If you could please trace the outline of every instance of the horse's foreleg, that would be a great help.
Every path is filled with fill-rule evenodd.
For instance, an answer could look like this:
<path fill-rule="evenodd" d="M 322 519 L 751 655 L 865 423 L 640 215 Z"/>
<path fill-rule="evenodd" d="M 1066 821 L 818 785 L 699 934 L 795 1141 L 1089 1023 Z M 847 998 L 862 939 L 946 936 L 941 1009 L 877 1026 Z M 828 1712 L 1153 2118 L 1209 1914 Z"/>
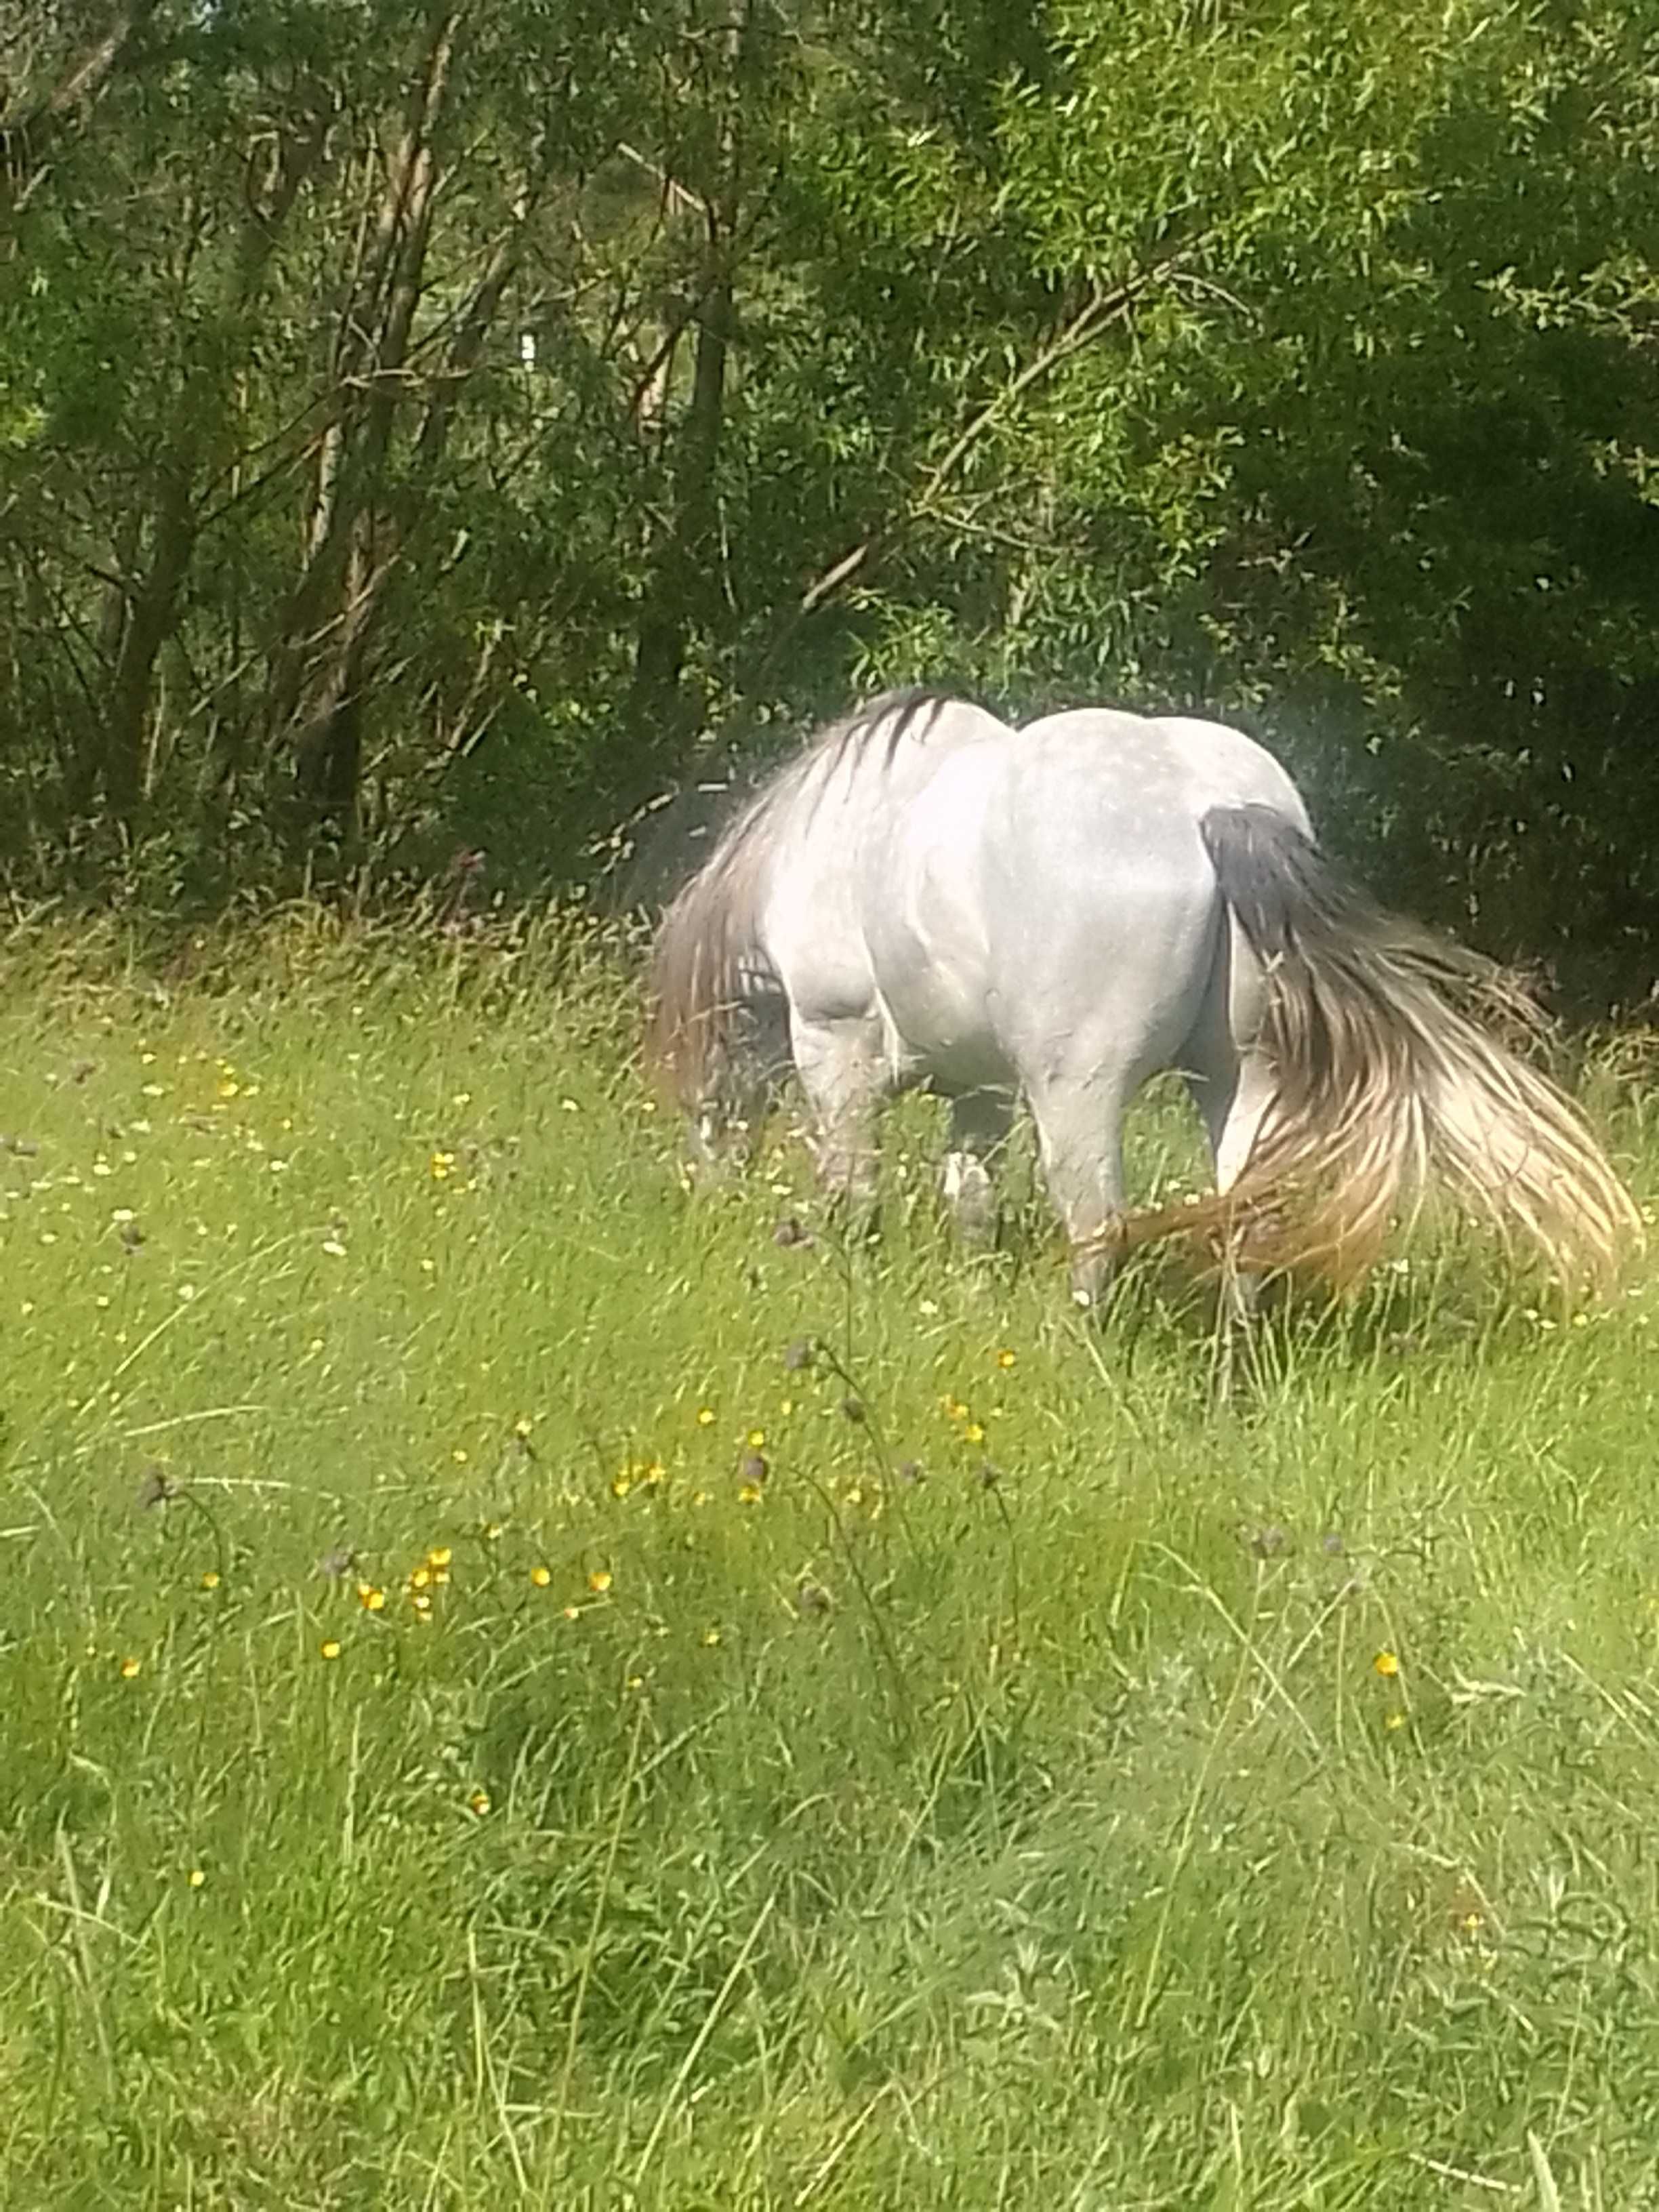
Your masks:
<path fill-rule="evenodd" d="M 1071 1285 L 1073 1300 L 1085 1310 L 1101 1304 L 1112 1285 L 1119 1255 L 1115 1235 L 1125 1209 L 1121 1139 L 1124 1085 L 1096 1075 L 1078 1079 L 1050 1078 L 1030 1089 L 1030 1102 L 1037 1133 L 1045 1181 L 1072 1247 Z"/>
<path fill-rule="evenodd" d="M 829 1196 L 845 1204 L 853 1227 L 866 1231 L 873 1227 L 878 1196 L 877 1116 L 889 1084 L 880 1025 L 866 1018 L 813 1024 L 797 1018 L 792 1029 L 792 1045 L 797 1069 L 816 1123 L 815 1154 L 818 1182 Z"/>
<path fill-rule="evenodd" d="M 941 1176 L 942 1194 L 951 1212 L 959 1238 L 972 1249 L 994 1246 L 999 1229 L 999 1204 L 988 1157 L 1006 1141 L 1012 1117 L 1012 1096 L 997 1091 L 978 1091 L 960 1094 L 951 1100 L 951 1148 L 945 1157 Z"/>

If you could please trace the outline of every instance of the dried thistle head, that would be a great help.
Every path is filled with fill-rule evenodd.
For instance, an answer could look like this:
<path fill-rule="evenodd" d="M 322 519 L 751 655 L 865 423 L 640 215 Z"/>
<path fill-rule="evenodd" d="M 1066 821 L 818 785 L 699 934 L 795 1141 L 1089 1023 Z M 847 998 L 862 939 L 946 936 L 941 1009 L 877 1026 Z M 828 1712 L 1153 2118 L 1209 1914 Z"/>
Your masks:
<path fill-rule="evenodd" d="M 139 1511 L 149 1511 L 164 1505 L 179 1495 L 179 1487 L 167 1474 L 159 1464 L 153 1464 L 145 1471 L 134 1502 Z"/>
<path fill-rule="evenodd" d="M 1246 1540 L 1249 1550 L 1259 1559 L 1266 1559 L 1278 1556 L 1290 1548 L 1290 1540 L 1284 1529 L 1275 1525 L 1267 1525 L 1249 1532 Z"/>

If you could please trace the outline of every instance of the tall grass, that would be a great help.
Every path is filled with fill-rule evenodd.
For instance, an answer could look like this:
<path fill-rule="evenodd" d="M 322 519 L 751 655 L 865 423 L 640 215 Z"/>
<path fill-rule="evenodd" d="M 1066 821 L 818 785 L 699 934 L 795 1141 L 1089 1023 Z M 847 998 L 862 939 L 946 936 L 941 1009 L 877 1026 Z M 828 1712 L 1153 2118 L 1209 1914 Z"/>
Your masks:
<path fill-rule="evenodd" d="M 1174 1266 L 1136 1273 L 1098 1332 L 1071 1315 L 1052 1231 L 1017 1158 L 1011 1251 L 965 1262 L 934 1218 L 927 1107 L 896 1115 L 881 1245 L 843 1252 L 784 1139 L 746 1183 L 693 1197 L 629 1058 L 634 1014 L 613 963 L 568 924 L 465 938 L 336 930 L 306 911 L 157 973 L 121 944 L 19 933 L 0 1004 L 0 2166 L 9 2205 L 1242 2209 L 1659 2203 L 1659 1564 L 1651 1276 L 1577 1322 L 1498 1278 L 1478 1245 L 1416 1242 L 1355 1310 L 1271 1323 L 1250 1389 L 1215 1413 L 1202 1300 Z M 1659 1174 L 1649 1067 L 1631 1044 L 1604 1087 L 1625 1158 L 1650 1203 Z M 1193 1173 L 1190 1135 L 1167 1102 L 1137 1128 L 1140 1187 Z"/>

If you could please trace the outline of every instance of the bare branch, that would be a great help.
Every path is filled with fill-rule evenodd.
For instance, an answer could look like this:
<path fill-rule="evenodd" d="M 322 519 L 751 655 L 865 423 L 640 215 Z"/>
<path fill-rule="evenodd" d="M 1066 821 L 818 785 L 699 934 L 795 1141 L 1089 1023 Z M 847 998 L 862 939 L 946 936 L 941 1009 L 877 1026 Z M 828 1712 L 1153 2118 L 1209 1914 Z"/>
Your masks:
<path fill-rule="evenodd" d="M 1170 279 L 1197 248 L 1192 244 L 1108 290 L 1096 283 L 1084 306 L 1042 349 L 975 412 L 927 473 L 902 512 L 873 530 L 808 585 L 763 658 L 755 682 L 763 683 L 804 622 L 838 589 L 862 570 L 905 529 L 924 516 L 938 514 L 937 497 L 981 439 L 1019 398 L 1128 311 L 1149 289 Z"/>
<path fill-rule="evenodd" d="M 125 0 L 108 31 L 73 60 L 52 89 L 33 106 L 11 116 L 0 117 L 0 193 L 9 185 L 20 193 L 27 189 L 30 171 L 38 173 L 44 166 L 52 142 L 75 109 L 93 101 L 118 66 L 125 61 L 155 8 L 156 0 Z"/>

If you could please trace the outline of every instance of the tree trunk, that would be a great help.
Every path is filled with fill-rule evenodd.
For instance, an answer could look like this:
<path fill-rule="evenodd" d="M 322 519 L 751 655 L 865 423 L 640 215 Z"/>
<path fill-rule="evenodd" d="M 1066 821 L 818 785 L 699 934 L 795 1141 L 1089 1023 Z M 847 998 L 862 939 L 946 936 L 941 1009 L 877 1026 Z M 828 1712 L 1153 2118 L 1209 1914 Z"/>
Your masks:
<path fill-rule="evenodd" d="M 724 36 L 726 70 L 717 172 L 701 201 L 707 238 L 698 284 L 699 301 L 690 401 L 678 434 L 670 516 L 647 579 L 637 628 L 634 673 L 625 715 L 635 749 L 628 781 L 638 783 L 680 758 L 699 717 L 699 703 L 684 687 L 685 664 L 698 619 L 713 616 L 719 598 L 717 466 L 724 428 L 735 297 L 735 243 L 743 191 L 741 116 L 750 67 L 753 5 L 735 12 Z"/>
<path fill-rule="evenodd" d="M 148 565 L 141 581 L 130 594 L 112 681 L 102 750 L 100 783 L 116 822 L 131 830 L 144 798 L 144 752 L 155 660 L 171 630 L 180 590 L 194 550 L 197 532 L 191 496 L 196 455 L 193 439 L 185 441 L 164 474 Z"/>
<path fill-rule="evenodd" d="M 372 246 L 342 307 L 336 364 L 343 394 L 320 458 L 318 516 L 304 567 L 289 603 L 273 653 L 269 721 L 273 738 L 292 760 L 295 829 L 301 836 L 327 819 L 349 838 L 358 824 L 363 672 L 375 605 L 393 562 L 377 549 L 377 509 L 385 468 L 404 392 L 411 331 L 422 290 L 439 170 L 433 138 L 446 99 L 461 8 L 445 0 L 428 9 L 424 64 L 411 98 L 402 139 L 372 216 Z"/>
<path fill-rule="evenodd" d="M 651 574 L 640 617 L 628 719 L 646 763 L 670 759 L 678 751 L 696 710 L 682 692 L 682 677 L 694 623 L 710 604 L 717 559 L 715 471 L 723 427 L 732 295 L 730 274 L 724 271 L 708 285 L 698 319 L 691 399 L 680 434 L 671 522 Z"/>

